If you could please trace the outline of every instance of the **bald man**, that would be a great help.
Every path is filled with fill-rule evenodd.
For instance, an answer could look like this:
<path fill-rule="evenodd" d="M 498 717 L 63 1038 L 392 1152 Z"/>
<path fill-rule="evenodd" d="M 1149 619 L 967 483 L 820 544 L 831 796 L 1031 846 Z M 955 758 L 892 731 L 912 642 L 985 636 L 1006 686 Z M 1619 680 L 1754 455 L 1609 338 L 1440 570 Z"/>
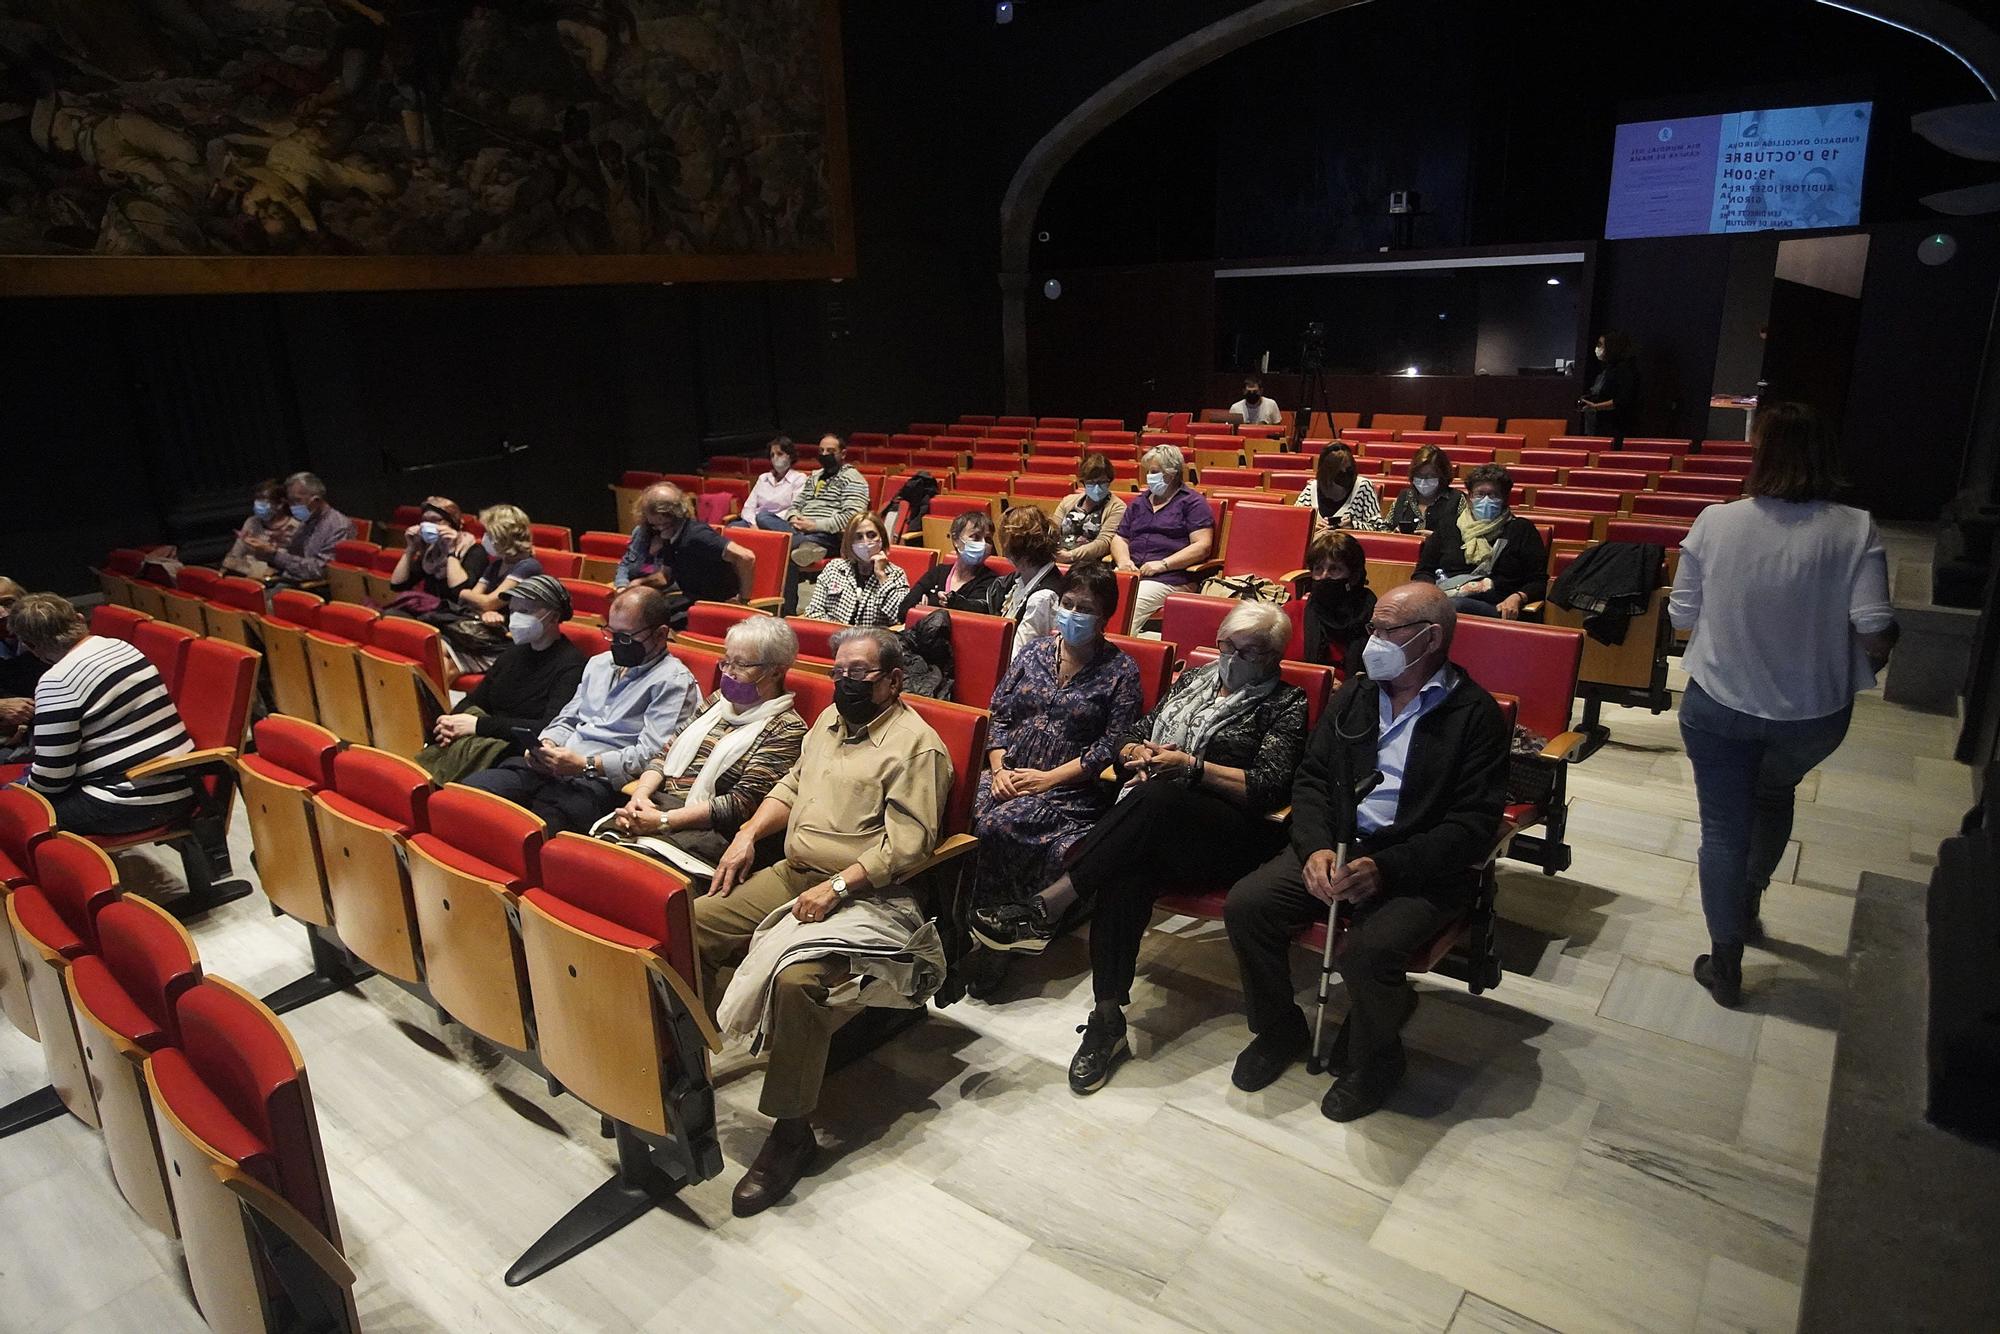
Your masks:
<path fill-rule="evenodd" d="M 1232 1081 L 1247 1092 L 1267 1086 L 1308 1050 L 1310 1030 L 1294 995 L 1289 952 L 1295 934 L 1343 902 L 1353 915 L 1338 966 L 1349 1000 L 1348 1016 L 1332 1047 L 1337 1079 L 1322 1100 L 1322 1113 L 1336 1121 L 1351 1121 L 1379 1108 L 1403 1077 L 1405 1060 L 1399 1034 L 1416 1002 L 1404 971 L 1410 955 L 1465 911 L 1477 893 L 1480 866 L 1497 836 L 1508 776 L 1510 735 L 1494 698 L 1447 659 L 1456 621 L 1452 601 L 1434 585 L 1408 582 L 1386 593 L 1376 605 L 1363 657 L 1365 675 L 1352 675 L 1319 721 L 1294 787 L 1290 846 L 1231 888 L 1224 915 L 1239 964 L 1253 1039 L 1237 1060 Z M 1376 771 L 1382 779 L 1356 807 L 1351 792 Z M 1347 865 L 1338 868 L 1335 848 L 1345 835 L 1353 840 Z"/>

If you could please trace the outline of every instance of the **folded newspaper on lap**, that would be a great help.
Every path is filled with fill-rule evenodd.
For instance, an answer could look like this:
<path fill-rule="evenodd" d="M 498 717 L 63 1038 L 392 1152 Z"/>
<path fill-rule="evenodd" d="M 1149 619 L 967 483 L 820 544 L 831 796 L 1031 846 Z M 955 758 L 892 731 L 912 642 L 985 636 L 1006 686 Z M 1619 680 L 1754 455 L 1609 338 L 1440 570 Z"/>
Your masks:
<path fill-rule="evenodd" d="M 630 835 L 610 827 L 611 816 L 606 816 L 592 831 L 593 835 L 603 841 L 644 851 L 665 861 L 687 875 L 708 879 L 715 875 L 716 867 L 666 839 L 649 835 Z"/>

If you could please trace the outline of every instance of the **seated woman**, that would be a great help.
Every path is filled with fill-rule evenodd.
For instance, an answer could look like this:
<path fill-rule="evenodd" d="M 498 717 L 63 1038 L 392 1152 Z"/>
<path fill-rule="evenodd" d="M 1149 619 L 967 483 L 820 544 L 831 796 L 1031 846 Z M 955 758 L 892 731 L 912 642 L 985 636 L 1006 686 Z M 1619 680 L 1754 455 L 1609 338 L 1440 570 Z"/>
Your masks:
<path fill-rule="evenodd" d="M 533 554 L 530 516 L 514 505 L 489 506 L 478 516 L 486 534 L 480 541 L 487 561 L 473 582 L 461 589 L 442 622 L 447 650 L 459 672 L 474 672 L 488 669 L 509 644 L 509 600 L 520 582 L 545 573 Z"/>
<path fill-rule="evenodd" d="M 1362 650 L 1369 636 L 1368 628 L 1377 600 L 1367 585 L 1366 557 L 1355 537 L 1344 531 L 1329 529 L 1315 535 L 1306 552 L 1311 581 L 1303 620 L 1306 660 L 1333 666 L 1343 679 L 1360 669 Z"/>
<path fill-rule="evenodd" d="M 984 563 L 992 548 L 993 524 L 985 511 L 968 511 L 953 517 L 949 531 L 955 559 L 935 566 L 919 578 L 901 604 L 897 623 L 914 607 L 939 607 L 983 613 L 996 611 L 998 574 Z"/>
<path fill-rule="evenodd" d="M 738 830 L 775 786 L 798 762 L 807 728 L 784 681 L 798 654 L 793 629 L 777 617 L 757 616 L 735 621 L 726 634 L 719 688 L 638 779 L 626 804 L 601 821 L 594 833 L 612 834 L 703 878 L 710 873 Z"/>
<path fill-rule="evenodd" d="M 1343 445 L 1333 444 L 1317 457 L 1314 479 L 1307 482 L 1298 497 L 1296 504 L 1315 510 L 1315 533 L 1331 529 L 1379 531 L 1388 526 L 1381 513 L 1378 496 L 1371 482 L 1359 475 L 1352 453 Z"/>
<path fill-rule="evenodd" d="M 909 592 L 906 574 L 886 554 L 883 523 L 878 516 L 864 511 L 848 522 L 842 534 L 839 554 L 826 562 L 815 583 L 813 594 L 804 612 L 805 617 L 850 625 L 901 628 L 901 609 Z"/>
<path fill-rule="evenodd" d="M 1542 599 L 1546 587 L 1548 556 L 1539 531 L 1530 521 L 1513 514 L 1509 507 L 1513 478 L 1502 465 L 1488 464 L 1473 468 L 1467 476 L 1468 506 L 1461 510 L 1454 527 L 1434 531 L 1423 541 L 1412 577 L 1417 582 L 1435 582 L 1452 597 L 1458 613 L 1518 619 L 1525 604 Z"/>
<path fill-rule="evenodd" d="M 1041 509 L 1031 506 L 1016 506 L 1003 516 L 1000 536 L 1003 553 L 1016 567 L 1007 584 L 999 613 L 1016 622 L 1013 650 L 1016 660 L 1027 646 L 1058 631 L 1058 604 L 1063 576 L 1056 563 L 1058 538 L 1055 526 Z M 1112 604 L 1103 610 L 1107 621 L 1116 608 L 1114 577 Z M 1102 560 L 1072 564 L 1072 571 L 1087 565 L 1102 565 Z"/>
<path fill-rule="evenodd" d="M 1119 775 L 1129 780 L 1115 805 L 1078 843 L 1067 871 L 1027 904 L 1001 904 L 974 910 L 973 933 L 987 947 L 1004 950 L 1042 950 L 1067 912 L 1080 901 L 1094 902 L 1090 947 L 1096 1003 L 1068 1072 L 1072 1091 L 1089 1094 L 1103 1085 L 1127 1050 L 1125 1016 L 1140 945 L 1157 897 L 1173 890 L 1225 887 L 1271 856 L 1285 841 L 1282 825 L 1266 817 L 1286 804 L 1304 752 L 1307 712 L 1305 693 L 1279 678 L 1280 661 L 1291 632 L 1291 620 L 1274 605 L 1246 601 L 1230 611 L 1218 629 L 1216 662 L 1185 671 L 1156 709 L 1125 732 L 1114 763 Z"/>
<path fill-rule="evenodd" d="M 789 516 L 806 481 L 807 473 L 796 467 L 798 448 L 788 435 L 779 435 L 769 443 L 770 469 L 756 479 L 738 518 L 731 521 L 729 526 L 751 526 L 778 531 L 791 531 Z"/>
<path fill-rule="evenodd" d="M 249 547 L 249 539 L 265 540 L 281 550 L 288 544 L 298 524 L 289 511 L 284 484 L 278 478 L 268 478 L 256 484 L 251 493 L 251 515 L 237 531 L 234 542 L 219 567 L 226 573 L 265 581 L 276 572 Z"/>
<path fill-rule="evenodd" d="M 1417 449 L 1409 465 L 1409 484 L 1398 493 L 1389 515 L 1388 526 L 1396 532 L 1425 534 L 1454 528 L 1463 505 L 1463 497 L 1452 485 L 1456 469 L 1448 454 L 1434 445 L 1424 444 Z"/>
<path fill-rule="evenodd" d="M 1140 716 L 1142 695 L 1138 668 L 1130 656 L 1105 639 L 1106 620 L 1117 601 L 1116 580 L 1107 564 L 1075 566 L 1064 581 L 1056 615 L 1061 632 L 1034 640 L 1016 656 L 993 695 L 987 761 L 974 806 L 974 831 L 982 841 L 974 898 L 976 906 L 1023 905 L 1061 872 L 1072 849 L 1110 804 L 1100 775 L 1112 761 L 1113 748 Z"/>
<path fill-rule="evenodd" d="M 407 527 L 405 547 L 390 577 L 389 586 L 396 596 L 386 610 L 423 619 L 434 619 L 434 614 L 451 608 L 463 590 L 470 588 L 488 564 L 488 553 L 483 543 L 465 530 L 459 505 L 446 497 L 430 496 L 422 504 L 420 521 Z"/>
<path fill-rule="evenodd" d="M 1058 536 L 1056 561 L 1067 566 L 1107 559 L 1111 554 L 1111 541 L 1126 510 L 1126 502 L 1113 493 L 1113 470 L 1105 454 L 1093 452 L 1081 456 L 1075 474 L 1078 489 L 1058 501 L 1053 518 Z"/>
<path fill-rule="evenodd" d="M 456 781 L 525 750 L 526 739 L 538 736 L 575 693 L 583 673 L 587 655 L 561 632 L 561 624 L 573 615 L 569 593 L 555 577 L 538 573 L 520 580 L 512 586 L 508 626 L 511 646 L 500 653 L 481 681 L 460 702 L 456 710 L 439 717 L 433 727 L 433 742 L 414 758 L 440 784 Z"/>
<path fill-rule="evenodd" d="M 1134 596 L 1133 631 L 1138 632 L 1157 614 L 1169 593 L 1194 589 L 1196 581 L 1190 568 L 1207 560 L 1213 549 L 1215 517 L 1207 499 L 1184 485 L 1185 458 L 1177 446 L 1156 446 L 1142 457 L 1148 491 L 1128 504 L 1111 541 L 1116 568 L 1141 575 Z"/>

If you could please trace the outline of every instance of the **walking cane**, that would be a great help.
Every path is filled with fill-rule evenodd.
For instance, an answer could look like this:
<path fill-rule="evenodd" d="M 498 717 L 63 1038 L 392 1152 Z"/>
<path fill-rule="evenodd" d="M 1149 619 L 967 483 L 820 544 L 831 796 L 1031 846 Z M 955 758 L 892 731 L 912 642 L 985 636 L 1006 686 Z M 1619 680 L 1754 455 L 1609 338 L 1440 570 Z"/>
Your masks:
<path fill-rule="evenodd" d="M 1317 1075 L 1329 1068 L 1322 1049 L 1323 1024 L 1332 981 L 1337 921 L 1340 904 L 1337 900 L 1328 906 L 1316 1009 L 1307 1066 L 1308 1072 Z M 1336 870 L 1346 867 L 1355 833 L 1357 807 L 1382 780 L 1383 776 L 1377 769 L 1364 777 L 1350 792 L 1351 800 L 1345 803 L 1339 814 L 1339 825 L 1336 846 Z"/>

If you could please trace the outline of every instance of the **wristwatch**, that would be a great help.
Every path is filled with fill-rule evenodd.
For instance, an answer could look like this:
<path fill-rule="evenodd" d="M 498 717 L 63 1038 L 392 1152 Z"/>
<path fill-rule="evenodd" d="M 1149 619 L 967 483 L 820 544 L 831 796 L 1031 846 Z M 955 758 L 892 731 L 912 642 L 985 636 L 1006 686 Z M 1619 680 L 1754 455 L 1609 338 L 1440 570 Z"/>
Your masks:
<path fill-rule="evenodd" d="M 834 895 L 837 906 L 844 905 L 851 896 L 844 874 L 837 874 L 829 880 L 829 886 Z"/>

